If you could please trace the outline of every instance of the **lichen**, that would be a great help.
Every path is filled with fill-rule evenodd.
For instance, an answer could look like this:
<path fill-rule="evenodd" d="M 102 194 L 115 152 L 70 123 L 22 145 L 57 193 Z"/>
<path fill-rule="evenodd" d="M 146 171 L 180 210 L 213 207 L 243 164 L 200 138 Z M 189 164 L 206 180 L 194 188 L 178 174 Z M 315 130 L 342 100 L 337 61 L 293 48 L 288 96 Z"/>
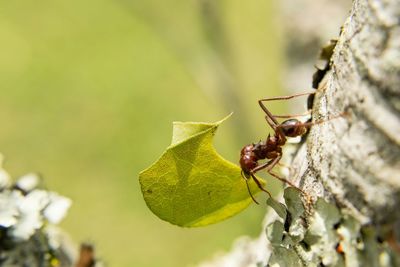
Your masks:
<path fill-rule="evenodd" d="M 267 237 L 272 248 L 272 252 L 269 262 L 270 266 L 364 266 L 375 266 L 390 267 L 399 266 L 399 255 L 394 252 L 389 240 L 383 239 L 380 232 L 370 226 L 363 225 L 341 209 L 321 198 L 312 205 L 311 212 L 307 212 L 303 205 L 301 192 L 293 188 L 287 188 L 284 193 L 285 204 L 280 205 L 275 201 L 269 199 L 268 203 L 281 217 L 267 226 Z M 282 211 L 284 205 L 286 213 Z"/>
<path fill-rule="evenodd" d="M 70 244 L 66 245 L 67 240 L 65 235 L 56 226 L 63 218 L 71 204 L 71 200 L 56 193 L 46 190 L 40 186 L 40 178 L 35 174 L 28 174 L 13 182 L 8 172 L 3 169 L 2 164 L 2 157 L 0 153 L 0 266 L 25 266 L 36 267 L 71 266 L 73 256 L 71 250 L 67 250 L 72 246 Z"/>

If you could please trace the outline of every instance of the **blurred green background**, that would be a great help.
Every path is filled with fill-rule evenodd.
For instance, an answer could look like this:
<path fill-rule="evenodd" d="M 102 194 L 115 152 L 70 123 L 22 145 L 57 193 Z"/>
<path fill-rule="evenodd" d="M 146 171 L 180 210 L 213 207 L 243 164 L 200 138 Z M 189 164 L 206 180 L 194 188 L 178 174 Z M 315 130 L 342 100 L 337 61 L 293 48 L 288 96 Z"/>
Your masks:
<path fill-rule="evenodd" d="M 75 242 L 92 241 L 97 245 L 97 254 L 110 266 L 187 266 L 208 258 L 218 251 L 229 249 L 234 239 L 241 235 L 257 236 L 261 230 L 261 221 L 266 208 L 253 205 L 236 217 L 209 227 L 194 229 L 182 229 L 160 220 L 148 210 L 142 198 L 138 181 L 138 173 L 156 160 L 170 143 L 172 126 L 172 121 L 216 121 L 233 111 L 233 117 L 220 128 L 215 145 L 225 158 L 237 163 L 240 149 L 244 145 L 264 138 L 269 130 L 256 101 L 262 97 L 280 95 L 281 43 L 275 7 L 268 1 L 214 1 L 210 0 L 184 1 L 167 0 L 128 1 L 124 0 L 70 1 L 49 0 L 39 1 L 0 1 L 0 123 L 0 152 L 6 156 L 5 168 L 15 177 L 36 170 L 43 175 L 47 187 L 73 199 L 73 205 L 62 225 Z M 273 103 L 274 112 L 282 111 L 283 103 Z"/>

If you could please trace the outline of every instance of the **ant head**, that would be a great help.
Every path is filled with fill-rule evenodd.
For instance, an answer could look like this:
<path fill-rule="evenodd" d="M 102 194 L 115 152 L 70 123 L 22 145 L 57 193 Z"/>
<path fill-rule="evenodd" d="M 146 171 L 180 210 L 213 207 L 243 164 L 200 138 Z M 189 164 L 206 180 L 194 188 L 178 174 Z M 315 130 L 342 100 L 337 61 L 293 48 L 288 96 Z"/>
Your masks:
<path fill-rule="evenodd" d="M 290 119 L 283 122 L 282 121 L 281 127 L 284 134 L 289 137 L 295 137 L 303 135 L 307 132 L 307 127 L 302 124 L 299 120 L 295 119 Z"/>
<path fill-rule="evenodd" d="M 241 155 L 244 155 L 252 152 L 254 147 L 254 144 L 251 144 L 244 146 L 241 151 Z"/>
<path fill-rule="evenodd" d="M 246 145 L 241 151 L 241 153 L 239 162 L 242 170 L 246 177 L 247 177 L 250 175 L 250 171 L 258 165 L 257 163 L 257 159 L 258 160 L 256 155 L 253 151 L 254 146 L 252 145 Z"/>

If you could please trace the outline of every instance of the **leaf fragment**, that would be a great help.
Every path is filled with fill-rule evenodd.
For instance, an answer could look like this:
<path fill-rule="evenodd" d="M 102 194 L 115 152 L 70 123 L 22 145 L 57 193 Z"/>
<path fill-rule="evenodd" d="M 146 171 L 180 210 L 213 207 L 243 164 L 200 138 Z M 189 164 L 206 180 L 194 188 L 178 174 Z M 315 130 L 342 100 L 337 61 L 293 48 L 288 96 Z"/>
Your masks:
<path fill-rule="evenodd" d="M 214 135 L 219 125 L 231 115 L 215 123 L 177 122 L 173 123 L 173 132 L 172 143 L 157 161 L 147 169 L 138 174 L 141 188 L 146 204 L 156 216 L 175 225 L 186 227 L 196 227 L 216 223 L 234 215 L 246 208 L 252 201 L 247 191 L 245 180 L 241 177 L 241 169 L 236 165 L 222 158 L 216 151 L 212 144 Z M 254 195 L 260 192 L 253 180 L 248 180 L 250 189 Z"/>

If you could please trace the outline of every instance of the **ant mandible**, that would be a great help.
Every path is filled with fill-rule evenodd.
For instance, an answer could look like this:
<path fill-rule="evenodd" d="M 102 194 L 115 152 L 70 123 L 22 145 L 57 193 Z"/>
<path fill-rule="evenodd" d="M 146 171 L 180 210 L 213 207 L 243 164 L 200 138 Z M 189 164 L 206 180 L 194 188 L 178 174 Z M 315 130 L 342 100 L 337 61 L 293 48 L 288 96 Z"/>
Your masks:
<path fill-rule="evenodd" d="M 312 123 L 310 122 L 302 122 L 293 118 L 304 115 L 306 114 L 294 115 L 273 115 L 266 107 L 263 102 L 277 100 L 287 100 L 296 97 L 308 95 L 312 96 L 316 93 L 303 93 L 294 95 L 260 99 L 258 102 L 260 106 L 266 115 L 265 118 L 270 126 L 274 131 L 274 136 L 268 135 L 266 140 L 244 146 L 241 151 L 240 158 L 240 164 L 242 171 L 242 176 L 245 178 L 248 191 L 251 197 L 256 204 L 259 204 L 252 195 L 247 181 L 252 177 L 252 178 L 260 189 L 265 192 L 271 197 L 271 195 L 262 185 L 255 175 L 259 171 L 265 169 L 269 174 L 285 183 L 297 188 L 294 184 L 271 171 L 279 162 L 282 157 L 282 147 L 286 142 L 288 137 L 298 137 L 306 134 L 310 126 L 319 122 Z M 277 118 L 291 118 L 280 123 L 277 120 Z M 259 165 L 258 161 L 262 160 L 267 159 L 265 163 Z"/>

